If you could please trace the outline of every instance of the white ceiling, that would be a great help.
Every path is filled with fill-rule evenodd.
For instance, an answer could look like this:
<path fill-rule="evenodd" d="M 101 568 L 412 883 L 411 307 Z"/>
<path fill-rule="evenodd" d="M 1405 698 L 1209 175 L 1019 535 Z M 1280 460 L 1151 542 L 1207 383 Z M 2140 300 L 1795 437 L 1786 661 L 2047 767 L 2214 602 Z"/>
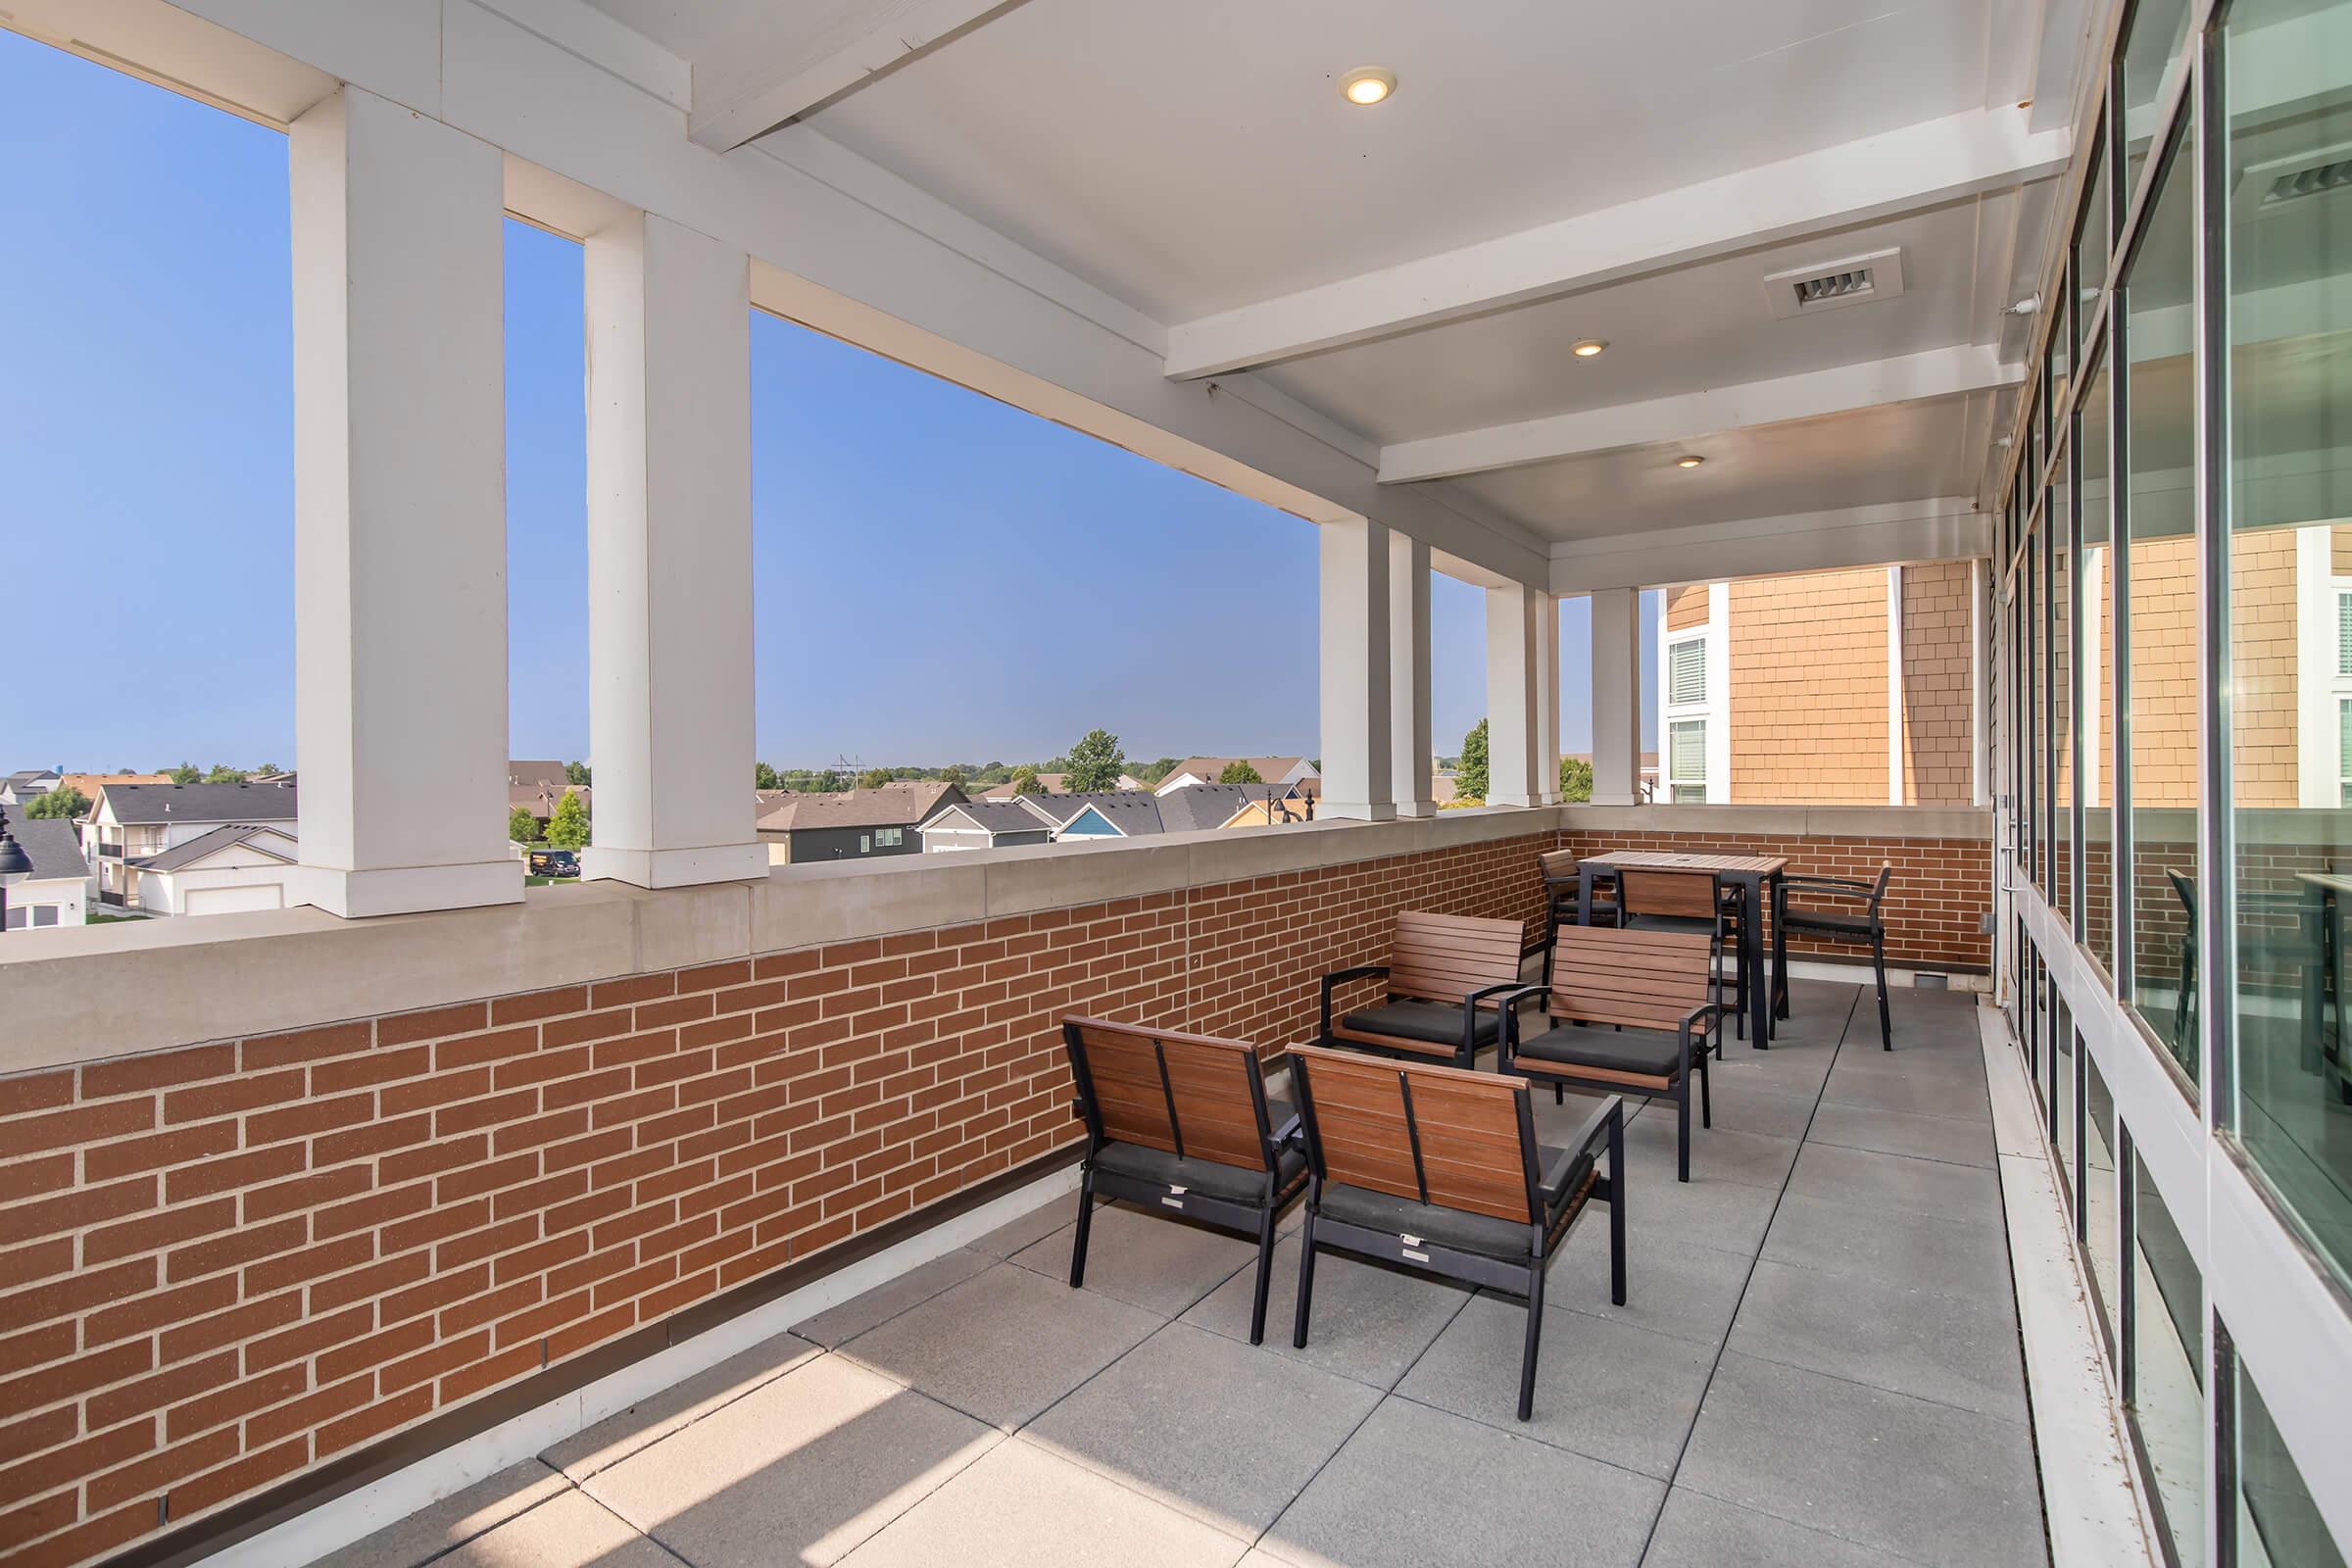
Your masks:
<path fill-rule="evenodd" d="M 1835 160 L 1863 139 L 1954 117 L 2016 117 L 2019 61 L 2051 48 L 2020 50 L 2008 33 L 2038 26 L 2035 0 L 1655 0 L 1600 7 L 1547 0 L 1481 0 L 1473 13 L 1421 0 L 1352 0 L 1346 8 L 1268 0 L 1029 0 L 990 9 L 983 0 L 810 0 L 783 14 L 768 0 L 591 0 L 597 7 L 696 67 L 696 80 L 739 82 L 785 19 L 807 41 L 895 30 L 902 15 L 972 19 L 818 103 L 761 143 L 785 160 L 838 172 L 844 150 L 1090 286 L 1160 331 L 1809 154 Z M 1218 377 L 1258 381 L 1329 421 L 1355 452 L 1971 346 L 1993 364 L 2022 359 L 2032 326 L 2001 308 L 2033 288 L 2058 180 L 2022 175 L 1955 197 L 1923 173 L 1917 202 L 1871 203 L 1846 226 L 1640 268 L 1599 286 L 1517 302 Z M 1521 466 L 1416 482 L 1544 546 L 1642 530 L 1977 494 L 2012 393 L 1969 387 L 1899 403 L 1776 421 L 1768 399 L 1733 398 L 1741 424 L 1654 445 L 1513 458 Z M 1902 298 L 1783 320 L 1765 307 L 1765 274 L 1899 247 L 1907 289 Z M 1337 78 L 1362 64 L 1396 71 L 1396 97 L 1369 111 L 1344 102 Z M 1567 345 L 1589 335 L 1611 343 L 1599 360 L 1574 360 Z M 1688 473 L 1664 461 L 1688 448 L 1709 463 Z M 807 50 L 784 49 L 778 76 L 807 68 Z"/>

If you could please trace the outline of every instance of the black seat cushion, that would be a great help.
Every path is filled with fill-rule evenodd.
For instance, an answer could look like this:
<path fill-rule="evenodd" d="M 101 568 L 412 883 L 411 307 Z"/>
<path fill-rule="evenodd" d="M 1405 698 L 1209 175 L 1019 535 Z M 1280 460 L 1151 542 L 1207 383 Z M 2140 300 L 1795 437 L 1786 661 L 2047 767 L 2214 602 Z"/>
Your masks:
<path fill-rule="evenodd" d="M 1637 912 L 1631 918 L 1630 923 L 1637 928 L 1671 931 L 1684 931 L 1706 934 L 1719 932 L 1720 922 L 1705 916 L 1667 915 Z"/>
<path fill-rule="evenodd" d="M 1786 911 L 1784 922 L 1788 930 L 1805 930 L 1827 935 L 1869 941 L 1872 935 L 1872 921 L 1868 915 L 1820 909 L 1809 909 L 1791 906 Z"/>
<path fill-rule="evenodd" d="M 1094 1158 L 1098 1169 L 1155 1185 L 1184 1188 L 1199 1194 L 1240 1203 L 1257 1203 L 1265 1194 L 1264 1173 L 1193 1156 L 1182 1156 L 1144 1146 L 1114 1141 L 1106 1143 Z M 1294 1144 L 1280 1151 L 1275 1195 L 1286 1193 L 1304 1174 L 1305 1153 Z"/>
<path fill-rule="evenodd" d="M 1458 1250 L 1503 1259 L 1522 1260 L 1531 1256 L 1531 1227 L 1490 1215 L 1440 1206 L 1344 1183 L 1330 1182 L 1323 1186 L 1318 1212 L 1341 1221 L 1387 1234 L 1414 1237 Z M 1557 1183 L 1543 1189 L 1547 1232 L 1582 1185 L 1593 1162 L 1588 1153 L 1564 1162 Z M 1558 1149 L 1539 1149 L 1539 1170 L 1547 1170 L 1561 1162 Z"/>
<path fill-rule="evenodd" d="M 1357 1032 L 1457 1047 L 1462 1037 L 1463 1011 L 1461 1005 L 1411 1000 L 1395 1000 L 1380 1005 L 1346 1014 L 1341 1026 Z M 1479 1009 L 1473 1038 L 1478 1047 L 1494 1046 L 1498 1036 L 1499 1013 L 1491 1007 Z"/>
<path fill-rule="evenodd" d="M 1564 1023 L 1516 1046 L 1515 1055 L 1540 1067 L 1544 1063 L 1671 1077 L 1680 1069 L 1680 1050 L 1676 1037 L 1661 1031 L 1631 1029 L 1621 1031 Z M 1694 1036 L 1692 1048 L 1694 1054 L 1701 1047 Z"/>

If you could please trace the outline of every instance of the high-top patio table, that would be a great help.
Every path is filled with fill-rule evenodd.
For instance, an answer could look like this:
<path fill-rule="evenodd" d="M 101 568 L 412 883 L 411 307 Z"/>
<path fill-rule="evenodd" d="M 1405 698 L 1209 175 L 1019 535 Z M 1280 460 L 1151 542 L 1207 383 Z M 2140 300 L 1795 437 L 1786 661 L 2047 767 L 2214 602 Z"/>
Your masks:
<path fill-rule="evenodd" d="M 1788 864 L 1785 857 L 1694 854 L 1626 850 L 1578 858 L 1578 923 L 1590 924 L 1592 886 L 1596 875 L 1626 868 L 1713 873 L 1719 886 L 1727 883 L 1743 888 L 1738 940 L 1741 958 L 1751 979 L 1747 999 L 1750 1042 L 1758 1049 L 1769 1049 L 1774 1003 L 1786 986 L 1786 954 L 1777 943 L 1769 983 L 1755 983 L 1764 977 L 1763 904 L 1768 887 L 1776 892 Z"/>

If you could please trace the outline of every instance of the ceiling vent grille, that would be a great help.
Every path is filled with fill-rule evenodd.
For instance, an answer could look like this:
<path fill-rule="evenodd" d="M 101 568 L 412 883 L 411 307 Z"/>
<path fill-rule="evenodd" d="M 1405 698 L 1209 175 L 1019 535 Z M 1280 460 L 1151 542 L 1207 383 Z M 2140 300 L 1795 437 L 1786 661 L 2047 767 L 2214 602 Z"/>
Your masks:
<path fill-rule="evenodd" d="M 1905 291 L 1900 248 L 1774 273 L 1763 280 L 1764 295 L 1774 317 L 1786 318 L 1894 298 Z"/>
<path fill-rule="evenodd" d="M 2312 198 L 2352 189 L 2352 142 L 2249 166 L 2240 176 L 2233 195 L 2241 213 L 2250 208 L 2254 216 L 2271 216 Z"/>

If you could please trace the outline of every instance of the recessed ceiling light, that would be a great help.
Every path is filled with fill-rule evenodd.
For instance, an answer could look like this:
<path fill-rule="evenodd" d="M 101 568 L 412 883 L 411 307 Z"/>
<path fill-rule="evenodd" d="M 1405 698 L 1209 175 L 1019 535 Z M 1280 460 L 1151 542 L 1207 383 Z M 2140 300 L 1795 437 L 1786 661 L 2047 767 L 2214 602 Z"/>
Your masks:
<path fill-rule="evenodd" d="M 1704 461 L 1702 457 L 1695 455 L 1686 455 L 1676 460 L 1676 466 L 1686 469 L 1691 469 L 1701 466 Z"/>
<path fill-rule="evenodd" d="M 1606 340 L 1587 339 L 1575 343 L 1572 347 L 1572 353 L 1577 357 L 1590 359 L 1600 355 L 1608 346 Z"/>
<path fill-rule="evenodd" d="M 1349 102 L 1358 106 L 1371 106 L 1381 103 L 1392 95 L 1397 83 L 1394 72 L 1381 68 L 1366 67 L 1350 71 L 1342 79 L 1343 92 Z"/>

